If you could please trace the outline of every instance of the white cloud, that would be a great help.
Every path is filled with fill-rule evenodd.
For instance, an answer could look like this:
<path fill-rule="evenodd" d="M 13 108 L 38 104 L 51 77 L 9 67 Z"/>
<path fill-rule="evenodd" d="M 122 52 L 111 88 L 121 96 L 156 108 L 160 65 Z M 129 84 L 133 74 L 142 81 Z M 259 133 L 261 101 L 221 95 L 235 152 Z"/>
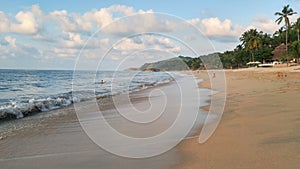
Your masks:
<path fill-rule="evenodd" d="M 42 33 L 38 33 L 34 35 L 31 37 L 35 40 L 42 42 L 54 42 L 55 40 L 55 39 L 50 33 L 46 33 L 40 34 Z"/>
<path fill-rule="evenodd" d="M 74 13 L 70 14 L 65 10 L 62 10 L 58 11 L 54 11 L 49 14 L 49 18 L 57 22 L 61 27 L 63 31 L 68 31 L 66 32 L 73 31 L 87 31 L 92 28 L 92 24 L 83 20 L 80 15 Z"/>
<path fill-rule="evenodd" d="M 243 26 L 235 24 L 233 24 L 231 20 L 227 19 L 221 21 L 219 18 L 215 17 L 213 18 L 205 18 L 201 20 L 199 18 L 195 18 L 190 20 L 187 20 L 187 23 L 191 24 L 198 28 L 203 34 L 212 40 L 228 43 L 226 42 L 236 42 L 243 31 L 245 30 Z"/>
<path fill-rule="evenodd" d="M 290 21 L 291 23 L 295 23 L 299 17 L 298 13 L 296 14 L 295 14 L 291 16 L 290 17 Z"/>
<path fill-rule="evenodd" d="M 16 48 L 16 38 L 13 38 L 9 36 L 6 36 L 5 39 L 9 44 L 11 46 L 14 48 Z"/>
<path fill-rule="evenodd" d="M 54 54 L 58 57 L 66 58 L 75 57 L 77 56 L 79 51 L 78 49 L 66 48 L 57 48 L 59 47 L 53 49 Z"/>
<path fill-rule="evenodd" d="M 217 36 L 224 37 L 236 37 L 240 35 L 243 30 L 243 29 L 241 26 L 237 25 L 233 25 L 232 21 L 228 19 L 226 19 L 222 22 L 219 18 L 207 18 L 209 19 L 204 19 L 201 21 L 202 27 L 202 29 L 207 36 L 211 36 L 213 37 Z"/>
<path fill-rule="evenodd" d="M 121 12 L 123 15 L 127 16 L 131 15 L 135 13 L 135 9 L 134 11 L 133 7 L 129 7 L 124 5 L 114 5 L 108 8 L 107 9 L 109 13 L 117 12 Z"/>
<path fill-rule="evenodd" d="M 130 53 L 150 50 L 157 51 L 161 51 L 172 54 L 175 53 L 184 53 L 185 47 L 175 40 L 163 36 L 147 35 L 143 35 L 135 37 L 130 36 L 134 34 L 146 32 L 158 32 L 162 34 L 166 32 L 176 38 L 176 33 L 187 37 L 187 39 L 178 39 L 188 43 L 193 43 L 197 36 L 190 31 L 188 32 L 181 28 L 183 23 L 175 23 L 176 19 L 159 17 L 162 15 L 156 14 L 151 10 L 145 11 L 122 5 L 115 5 L 105 8 L 91 10 L 81 14 L 77 13 L 72 13 L 66 10 L 58 10 L 47 13 L 43 12 L 38 5 L 34 5 L 24 10 L 20 11 L 15 14 L 7 14 L 0 11 L 0 32 L 5 34 L 1 38 L 0 45 L 5 47 L 1 48 L 0 52 L 1 58 L 13 56 L 27 56 L 31 55 L 46 59 L 61 58 L 75 58 L 91 35 L 99 28 L 104 28 L 96 36 L 89 40 L 82 52 L 82 57 L 89 59 L 97 59 L 109 49 L 115 41 L 124 36 L 129 38 L 123 39 L 120 44 L 114 46 L 113 51 L 109 59 L 114 60 L 120 60 L 124 56 Z M 229 19 L 222 20 L 219 18 L 196 18 L 186 21 L 196 26 L 199 30 L 216 44 L 219 51 L 231 48 L 236 45 L 240 36 L 246 29 L 255 28 L 271 34 L 280 27 L 276 24 L 274 20 L 261 16 L 257 16 L 250 25 L 239 25 L 234 23 Z M 291 23 L 297 19 L 297 15 L 291 16 Z M 196 45 L 203 46 L 202 44 L 197 43 Z M 122 18 L 122 20 L 117 19 Z"/>
<path fill-rule="evenodd" d="M 127 20 L 125 18 L 123 21 L 110 25 L 109 28 L 105 29 L 105 33 L 117 34 L 121 34 L 134 32 L 157 31 L 167 31 L 171 29 L 175 25 L 170 22 L 164 22 L 160 20 L 154 15 L 152 10 L 145 11 L 141 10 L 136 11 L 131 7 L 126 6 L 122 5 L 114 5 L 107 8 L 103 8 L 96 10 L 89 11 L 81 15 L 76 13 L 70 13 L 65 10 L 57 10 L 45 15 L 38 5 L 33 5 L 27 10 L 18 12 L 15 16 L 15 18 L 10 18 L 4 13 L 0 11 L 0 32 L 12 33 L 29 34 L 36 34 L 40 31 L 43 21 L 48 23 L 50 19 L 51 20 L 58 24 L 62 31 L 67 32 L 80 32 L 84 31 L 90 33 L 95 31 L 95 29 L 103 27 L 122 17 L 129 16 L 136 14 L 147 14 L 144 16 L 137 16 Z"/>
<path fill-rule="evenodd" d="M 102 9 L 98 11 L 88 12 L 83 15 L 83 19 L 86 21 L 92 23 L 90 22 L 95 22 L 98 27 L 101 28 L 101 27 L 106 25 L 112 22 L 113 20 L 112 15 L 108 12 L 106 8 L 102 8 Z"/>
<path fill-rule="evenodd" d="M 28 34 L 32 34 L 38 31 L 38 26 L 35 20 L 34 15 L 30 12 L 19 12 L 16 16 L 16 20 L 20 23 L 16 24 L 12 24 L 11 27 L 11 31 L 14 32 Z"/>
<path fill-rule="evenodd" d="M 84 43 L 84 40 L 81 39 L 81 35 L 77 33 L 73 33 L 69 32 L 68 31 L 66 40 L 62 40 L 62 45 L 66 47 L 82 47 Z"/>
<path fill-rule="evenodd" d="M 131 38 L 124 38 L 120 43 L 115 46 L 114 45 L 114 49 L 123 51 L 127 51 L 140 50 L 144 49 L 145 47 L 144 43 L 137 43 Z"/>
<path fill-rule="evenodd" d="M 279 26 L 274 20 L 270 19 L 265 16 L 258 16 L 254 18 L 253 23 L 250 24 L 246 29 L 246 30 L 253 29 L 257 29 L 258 31 L 262 31 L 269 34 L 273 34 L 274 32 L 280 28 L 280 24 Z"/>
<path fill-rule="evenodd" d="M 144 36 L 140 36 L 129 38 L 124 38 L 120 43 L 115 46 L 114 47 L 115 50 L 117 50 L 121 51 L 122 54 L 125 55 L 131 52 L 147 50 L 151 49 L 152 50 L 164 51 L 169 52 L 179 52 L 181 51 L 181 47 L 173 42 L 171 39 L 164 37 L 149 35 L 142 35 Z"/>
<path fill-rule="evenodd" d="M 122 36 L 136 33 L 151 32 L 168 32 L 174 30 L 176 24 L 166 20 L 166 19 L 158 17 L 153 12 L 149 12 L 139 11 L 142 13 L 139 15 L 134 15 L 130 17 L 121 19 L 117 22 L 114 22 L 109 25 L 102 30 L 104 32 L 109 34 L 120 35 Z"/>
<path fill-rule="evenodd" d="M 131 33 L 153 31 L 168 31 L 172 29 L 174 24 L 170 22 L 161 20 L 154 15 L 152 10 L 145 11 L 141 10 L 135 11 L 134 8 L 122 5 L 116 5 L 96 10 L 89 11 L 83 14 L 71 13 L 65 10 L 58 10 L 44 14 L 38 5 L 34 5 L 27 9 L 16 13 L 15 18 L 13 18 L 0 11 L 0 32 L 9 33 L 30 34 L 33 41 L 24 44 L 21 42 L 16 46 L 16 38 L 12 38 L 11 36 L 8 36 L 2 41 L 11 47 L 5 49 L 5 56 L 10 56 L 14 55 L 21 56 L 26 56 L 31 52 L 33 56 L 46 59 L 49 59 L 57 57 L 66 58 L 73 58 L 79 54 L 81 47 L 83 47 L 90 34 L 99 28 L 107 25 L 122 17 L 134 15 L 130 19 L 126 19 L 116 24 L 112 24 L 108 27 L 111 29 L 105 29 L 105 33 L 109 33 L 104 37 L 95 37 L 89 40 L 82 53 L 83 57 L 94 59 L 99 57 L 103 51 L 108 50 L 111 46 L 111 38 L 115 35 L 121 35 L 124 33 Z M 148 47 L 155 49 L 159 49 L 164 48 L 170 51 L 179 51 L 180 47 L 172 46 L 171 42 L 166 39 L 161 38 L 149 43 L 144 39 L 148 46 L 142 43 L 138 43 L 132 39 L 123 40 L 122 45 L 117 46 L 119 52 L 115 52 L 113 56 L 122 56 L 126 51 L 131 52 L 135 50 L 143 50 Z M 55 24 L 59 26 L 58 29 L 53 30 Z M 137 16 L 136 13 L 145 14 L 144 16 Z M 112 57 L 111 59 L 116 59 L 116 57 Z M 44 23 L 46 26 L 42 27 Z"/>
<path fill-rule="evenodd" d="M 153 47 L 153 49 L 161 50 L 169 52 L 174 52 L 176 53 L 181 51 L 181 47 L 177 44 L 175 44 L 175 42 L 168 38 L 164 37 L 158 37 L 147 35 L 149 36 L 144 36 L 143 38 L 146 44 L 151 47 L 152 45 Z"/>
<path fill-rule="evenodd" d="M 103 27 L 111 23 L 115 20 L 121 17 L 132 15 L 136 13 L 132 7 L 130 7 L 122 5 L 114 5 L 107 8 L 102 8 L 98 10 L 95 10 L 89 11 L 81 15 L 73 13 L 69 14 L 66 10 L 54 11 L 49 14 L 49 17 L 55 21 L 59 23 L 63 31 L 70 31 L 74 32 L 79 31 L 91 31 L 91 30 L 95 25 L 98 29 L 99 28 Z M 140 13 L 145 12 L 141 10 L 137 12 Z"/>
<path fill-rule="evenodd" d="M 200 20 L 199 18 L 193 18 L 195 19 L 187 20 L 186 22 L 193 25 L 197 27 L 198 24 L 199 26 Z"/>
<path fill-rule="evenodd" d="M 41 58 L 42 56 L 43 51 L 38 49 L 37 48 L 36 46 L 26 43 L 16 43 L 16 38 L 14 38 L 10 36 L 5 36 L 4 39 L 5 43 L 6 41 L 5 47 L 0 47 L 0 52 L 2 56 L 2 58 L 16 57 L 25 58 L 23 57 L 34 58 Z"/>
<path fill-rule="evenodd" d="M 0 32 L 9 32 L 9 20 L 5 14 L 1 11 L 0 12 Z"/>
<path fill-rule="evenodd" d="M 40 9 L 38 5 L 35 5 L 31 6 L 30 10 L 26 11 L 21 11 L 17 13 L 15 17 L 15 21 L 14 21 L 6 16 L 3 12 L 0 11 L 0 22 L 1 20 L 0 27 L 0 32 L 8 32 L 24 34 L 33 34 L 38 32 L 42 21 L 41 17 L 43 16 L 43 12 Z"/>
<path fill-rule="evenodd" d="M 54 49 L 49 52 L 52 56 L 64 58 L 73 58 L 79 55 L 79 53 L 81 57 L 84 57 L 89 59 L 93 59 L 98 58 L 104 55 L 105 51 L 109 49 L 111 45 L 110 44 L 110 40 L 108 39 L 100 39 L 94 38 L 90 39 L 86 44 L 85 40 L 81 38 L 80 34 L 70 33 L 68 33 L 66 37 L 61 41 L 61 45 L 59 46 L 55 46 Z"/>

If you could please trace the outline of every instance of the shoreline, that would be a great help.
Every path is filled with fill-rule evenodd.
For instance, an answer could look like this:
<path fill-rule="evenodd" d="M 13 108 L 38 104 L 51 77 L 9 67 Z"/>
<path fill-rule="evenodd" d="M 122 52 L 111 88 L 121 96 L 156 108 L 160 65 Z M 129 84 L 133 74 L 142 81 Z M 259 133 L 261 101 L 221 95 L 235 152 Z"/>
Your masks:
<path fill-rule="evenodd" d="M 299 132 L 300 126 L 300 116 L 299 112 L 300 108 L 299 102 L 300 90 L 300 71 L 295 69 L 296 67 L 288 68 L 260 68 L 232 70 L 225 70 L 227 82 L 227 101 L 223 116 L 217 129 L 208 141 L 202 144 L 198 144 L 198 138 L 186 139 L 177 146 L 183 158 L 180 164 L 171 169 L 191 168 L 218 169 L 218 168 L 239 169 L 257 168 L 290 169 L 299 168 L 300 152 L 300 136 Z M 286 74 L 286 77 L 278 77 L 276 72 L 282 72 Z M 209 81 L 199 86 L 203 87 L 209 87 Z"/>
<path fill-rule="evenodd" d="M 75 110 L 71 106 L 56 112 L 58 116 L 53 116 L 42 122 L 40 127 L 26 128 L 16 132 L 16 135 L 0 141 L 1 156 L 13 160 L 0 160 L 0 165 L 6 168 L 17 167 L 32 168 L 32 161 L 38 158 L 39 168 L 49 165 L 56 168 L 67 168 L 71 165 L 81 168 L 87 165 L 90 168 L 97 168 L 101 166 L 107 168 L 124 168 L 123 163 L 130 168 L 142 168 L 146 166 L 153 168 L 170 168 L 174 169 L 189 168 L 227 168 L 233 169 L 262 168 L 288 169 L 299 168 L 299 164 L 300 136 L 299 132 L 300 116 L 298 112 L 300 106 L 298 101 L 300 93 L 300 71 L 284 70 L 288 77 L 277 77 L 277 72 L 283 69 L 243 69 L 241 70 L 225 70 L 228 86 L 228 95 L 225 110 L 218 128 L 208 141 L 203 144 L 198 144 L 198 136 L 201 130 L 201 126 L 196 126 L 191 133 L 192 137 L 188 137 L 180 142 L 176 147 L 161 155 L 146 159 L 128 159 L 112 155 L 102 150 L 91 141 L 83 131 L 78 122 L 76 114 L 71 113 Z M 206 72 L 191 72 L 203 80 L 197 87 L 203 88 L 211 86 Z M 148 100 L 148 97 L 143 97 L 144 91 L 138 91 L 132 101 L 138 104 Z M 112 105 L 100 106 L 104 110 L 110 109 Z M 210 106 L 208 105 L 200 108 L 208 110 Z M 41 153 L 46 155 L 40 157 Z M 109 165 L 114 162 L 114 166 Z"/>
<path fill-rule="evenodd" d="M 45 72 L 36 71 L 27 75 L 26 76 L 26 71 L 14 70 L 3 72 L 5 73 L 12 74 L 12 76 L 18 76 L 18 73 L 22 75 L 20 79 L 9 84 L 9 79 L 3 83 L 3 87 L 1 89 L 2 97 L 0 97 L 0 124 L 2 120 L 18 119 L 35 114 L 43 112 L 47 112 L 64 107 L 68 106 L 74 103 L 92 99 L 95 97 L 101 98 L 126 92 L 134 92 L 140 90 L 172 81 L 171 76 L 164 73 L 152 73 L 138 72 L 142 74 L 137 76 L 131 72 L 122 71 L 118 72 L 124 77 L 114 83 L 112 79 L 115 74 L 111 71 L 106 71 L 98 72 L 96 77 L 93 77 L 94 72 L 84 72 L 80 71 L 76 76 L 82 78 L 89 78 L 81 81 L 73 78 L 74 72 L 69 71 L 65 72 L 57 72 L 54 70 Z M 32 76 L 37 76 L 43 80 L 40 81 L 32 82 L 25 80 L 27 76 L 31 78 L 35 78 Z M 123 83 L 132 76 L 136 77 L 126 87 Z M 114 85 L 115 90 L 110 90 L 111 85 Z M 23 86 L 18 86 L 18 83 L 23 84 Z M 99 76 L 105 76 L 103 77 L 98 77 Z"/>
<path fill-rule="evenodd" d="M 74 111 L 74 104 L 83 104 L 88 102 L 92 99 L 85 99 L 79 102 L 73 102 L 72 104 L 65 106 L 46 111 L 34 111 L 29 113 L 25 116 L 22 118 L 11 118 L 13 117 L 0 118 L 0 140 L 2 140 L 8 137 L 12 134 L 12 135 L 16 134 L 13 132 L 26 128 L 30 128 L 41 125 L 40 122 L 43 122 L 47 120 L 46 118 L 58 118 L 62 115 L 63 116 L 70 112 Z M 96 96 L 96 99 L 99 106 L 103 110 L 113 109 L 115 107 L 111 104 L 112 102 L 112 97 L 114 97 L 119 95 L 121 94 L 114 94 L 112 95 Z M 146 92 L 148 90 L 166 85 L 168 85 L 174 81 L 175 80 L 170 80 L 169 82 L 165 83 L 160 83 L 153 85 L 153 84 L 144 86 L 147 88 L 140 87 L 142 89 L 135 91 L 128 92 L 131 94 L 137 94 L 142 92 Z M 132 101 L 138 101 L 142 99 L 140 98 L 137 100 L 134 98 L 131 99 Z M 38 122 L 34 122 L 35 119 Z"/>
<path fill-rule="evenodd" d="M 17 168 L 21 166 L 24 168 L 32 168 L 32 161 L 40 160 L 39 164 L 40 166 L 47 165 L 57 168 L 70 168 L 70 166 L 81 161 L 84 163 L 80 165 L 87 165 L 91 168 L 97 168 L 101 167 L 108 168 L 120 168 L 125 163 L 132 168 L 140 168 L 144 166 L 148 166 L 151 168 L 169 168 L 178 164 L 181 160 L 181 156 L 176 147 L 163 154 L 152 158 L 142 159 L 129 159 L 116 156 L 106 152 L 93 143 L 83 131 L 77 119 L 73 106 L 70 106 L 62 109 L 51 112 L 57 115 L 47 117 L 36 126 L 25 128 L 15 132 L 15 134 L 0 141 L 1 156 L 0 165 L 4 168 L 13 166 Z M 153 88 L 150 88 L 134 93 L 132 99 L 133 104 L 139 105 L 149 99 L 147 92 L 150 94 Z M 171 86 L 176 87 L 176 83 L 171 81 L 171 84 L 166 84 L 155 87 L 154 88 L 161 90 L 165 88 L 170 88 L 169 91 L 174 91 Z M 163 128 L 173 119 L 169 119 L 162 123 L 157 123 L 156 127 L 152 128 L 153 132 L 161 130 L 157 127 Z M 103 113 L 110 113 L 112 106 L 108 100 L 108 104 L 104 105 L 100 105 L 100 109 L 104 111 Z M 119 131 L 127 128 L 122 127 L 123 122 L 118 121 L 119 122 L 115 124 Z M 86 103 L 81 102 L 82 108 L 93 112 Z M 138 137 L 147 134 L 148 132 L 137 132 L 133 133 Z M 198 128 L 193 128 L 194 131 L 189 134 L 197 133 Z M 86 163 L 86 159 L 92 162 L 92 166 Z M 59 162 L 62 166 L 56 166 L 54 161 Z M 78 160 L 68 160 L 71 157 Z M 63 157 L 67 160 L 59 159 Z M 25 118 L 19 120 L 25 120 Z"/>

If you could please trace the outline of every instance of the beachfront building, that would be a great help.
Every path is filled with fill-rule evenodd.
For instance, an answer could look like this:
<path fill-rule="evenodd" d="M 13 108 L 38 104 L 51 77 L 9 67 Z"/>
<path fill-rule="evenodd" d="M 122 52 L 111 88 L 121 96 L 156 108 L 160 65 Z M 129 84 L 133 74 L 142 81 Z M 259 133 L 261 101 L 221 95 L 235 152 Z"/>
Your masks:
<path fill-rule="evenodd" d="M 286 60 L 285 55 L 287 50 L 286 49 L 286 45 L 283 43 L 281 44 L 275 48 L 272 52 L 273 55 L 271 60 L 267 60 L 262 64 L 257 65 L 260 67 L 283 67 L 290 66 L 293 65 L 289 62 L 288 62 L 285 64 L 283 64 L 283 61 L 287 61 L 287 58 Z"/>
<path fill-rule="evenodd" d="M 286 61 L 287 59 L 285 57 L 286 49 L 286 45 L 283 43 L 281 44 L 274 49 L 272 53 L 273 55 L 272 59 L 273 63 L 275 61 Z M 298 63 L 298 59 L 294 58 L 292 59 L 290 59 L 288 63 L 290 65 L 288 66 L 292 66 L 294 63 Z"/>
<path fill-rule="evenodd" d="M 269 60 L 264 60 L 263 63 L 258 65 L 260 67 L 275 67 L 288 66 L 280 61 L 284 60 L 284 56 L 286 51 L 286 45 L 283 43 L 278 46 L 272 51 L 272 55 L 273 55 L 271 59 Z"/>
<path fill-rule="evenodd" d="M 272 52 L 273 55 L 272 60 L 273 61 L 281 61 L 279 60 L 283 59 L 283 57 L 286 51 L 286 45 L 283 43 L 281 44 L 275 48 Z"/>

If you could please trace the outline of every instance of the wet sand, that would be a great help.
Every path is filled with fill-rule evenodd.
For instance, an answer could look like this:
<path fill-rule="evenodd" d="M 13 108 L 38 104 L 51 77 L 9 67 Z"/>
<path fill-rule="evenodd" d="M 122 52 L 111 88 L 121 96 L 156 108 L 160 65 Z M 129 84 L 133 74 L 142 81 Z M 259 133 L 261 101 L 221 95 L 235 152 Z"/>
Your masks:
<path fill-rule="evenodd" d="M 179 169 L 183 168 L 224 169 L 250 169 L 255 168 L 278 169 L 295 169 L 300 168 L 300 100 L 300 71 L 293 67 L 289 68 L 245 69 L 229 71 L 231 70 L 226 71 L 227 87 L 227 100 L 225 110 L 221 122 L 213 136 L 205 144 L 198 144 L 197 138 L 186 140 L 178 146 L 184 160 L 174 168 Z M 209 87 L 210 83 L 207 80 L 200 85 L 203 87 Z M 277 77 L 278 72 L 284 73 L 288 77 Z M 206 73 L 197 73 L 197 76 L 207 77 Z"/>
<path fill-rule="evenodd" d="M 172 168 L 176 165 L 180 164 L 182 158 L 177 148 L 172 149 L 165 153 L 155 157 L 143 159 L 131 159 L 113 155 L 97 146 L 86 134 L 81 127 L 75 114 L 73 105 L 53 112 L 43 113 L 31 118 L 24 118 L 17 122 L 19 127 L 23 122 L 31 125 L 26 127 L 22 127 L 8 134 L 6 138 L 0 140 L 0 165 L 2 169 L 11 168 L 26 168 L 30 169 L 39 168 L 100 168 L 106 169 L 125 168 L 135 169 L 146 168 L 155 168 L 159 169 Z M 100 99 L 98 103 L 107 121 L 118 130 L 134 137 L 142 137 L 154 135 L 165 130 L 169 126 L 176 116 L 171 115 L 161 116 L 151 124 L 150 129 L 128 125 L 124 120 L 117 116 L 116 109 L 111 100 Z M 156 87 L 133 93 L 130 97 L 133 105 L 138 109 L 146 109 L 150 107 L 149 103 L 162 103 L 167 100 L 170 107 L 166 107 L 166 110 L 172 110 L 166 113 L 172 114 L 178 112 L 178 98 L 180 98 L 178 91 L 178 83 L 174 82 L 170 84 Z M 89 114 L 88 118 L 99 120 L 99 118 L 93 118 L 97 108 L 93 107 L 91 102 L 87 101 L 79 104 L 78 108 Z M 122 110 L 128 110 L 129 106 L 127 102 L 122 101 L 122 97 L 118 102 Z M 140 145 L 141 152 L 150 152 L 153 150 L 146 147 L 150 145 Z M 120 144 L 119 146 L 126 151 L 131 151 L 133 145 L 124 145 Z M 190 91 L 198 90 L 196 81 L 194 90 L 190 86 L 189 81 L 182 80 L 186 84 Z M 194 98 L 189 96 L 186 101 L 190 101 L 183 106 L 190 108 L 189 104 L 193 104 Z M 200 126 L 196 125 L 193 128 L 189 136 L 196 134 Z M 154 148 L 159 148 L 164 145 L 159 143 L 154 143 Z M 9 121 L 7 125 L 14 126 L 13 121 Z M 200 117 L 196 123 L 201 124 L 201 119 L 205 119 Z M 99 124 L 103 124 L 100 118 Z M 204 111 L 202 115 L 207 115 Z M 6 126 L 3 123 L 1 127 Z M 101 130 L 101 127 L 95 130 Z M 130 114 L 130 111 L 125 111 Z"/>

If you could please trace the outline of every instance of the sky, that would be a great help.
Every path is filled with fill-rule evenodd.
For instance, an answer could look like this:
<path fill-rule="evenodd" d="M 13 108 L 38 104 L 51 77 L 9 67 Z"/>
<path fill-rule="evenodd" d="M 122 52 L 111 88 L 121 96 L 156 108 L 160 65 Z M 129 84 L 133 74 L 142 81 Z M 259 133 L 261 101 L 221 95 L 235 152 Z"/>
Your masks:
<path fill-rule="evenodd" d="M 136 1 L 130 0 L 116 1 L 100 0 L 102 1 L 91 0 L 81 1 L 77 0 L 67 1 L 37 1 L 33 0 L 21 1 L 14 1 L 2 0 L 0 8 L 0 69 L 85 69 L 92 70 L 96 69 L 111 70 L 122 69 L 141 66 L 144 62 L 151 62 L 182 55 L 193 57 L 211 53 L 232 50 L 240 43 L 239 38 L 243 32 L 252 28 L 272 34 L 282 26 L 275 23 L 276 17 L 274 13 L 281 10 L 283 6 L 289 4 L 296 12 L 300 12 L 300 0 L 294 0 L 215 0 L 198 0 L 192 1 L 166 0 Z M 298 14 L 291 17 L 292 22 L 298 18 Z"/>

